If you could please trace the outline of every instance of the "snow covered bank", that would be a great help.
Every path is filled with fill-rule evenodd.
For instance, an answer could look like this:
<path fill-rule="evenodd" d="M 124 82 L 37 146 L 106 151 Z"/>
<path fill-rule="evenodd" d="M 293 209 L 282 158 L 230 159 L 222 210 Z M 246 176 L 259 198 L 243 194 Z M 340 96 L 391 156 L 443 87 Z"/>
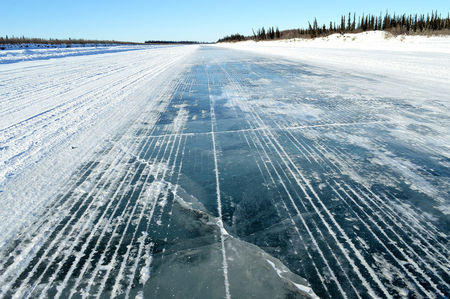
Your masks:
<path fill-rule="evenodd" d="M 381 31 L 370 31 L 361 33 L 333 34 L 326 37 L 311 39 L 302 39 L 298 38 L 294 39 L 258 42 L 250 41 L 235 43 L 224 43 L 219 45 L 231 46 L 237 48 L 242 48 L 256 45 L 262 47 L 276 47 L 303 48 L 322 48 L 345 49 L 376 50 L 398 51 L 427 52 L 450 53 L 450 36 L 416 36 L 404 35 L 394 36 L 389 33 Z"/>
<path fill-rule="evenodd" d="M 66 57 L 71 56 L 90 55 L 110 53 L 139 50 L 163 47 L 167 47 L 168 46 L 142 45 L 89 45 L 91 44 L 83 45 L 56 45 L 48 47 L 48 45 L 32 44 L 27 44 L 23 45 L 0 45 L 0 48 L 6 48 L 0 51 L 0 64 L 11 63 L 22 61 L 37 60 Z"/>
<path fill-rule="evenodd" d="M 116 44 L 94 43 L 87 43 L 83 44 L 67 43 L 52 44 L 42 43 L 14 43 L 8 44 L 0 44 L 0 50 L 9 50 L 32 49 L 50 49 L 73 48 L 90 48 L 94 47 L 97 48 L 114 47 L 123 46 L 121 47 L 132 46 L 136 46 L 132 44 Z"/>
<path fill-rule="evenodd" d="M 261 54 L 274 55 L 296 60 L 305 63 L 350 70 L 377 73 L 384 76 L 395 73 L 410 78 L 435 81 L 441 84 L 448 83 L 450 79 L 450 36 L 435 36 L 431 37 L 421 36 L 399 36 L 395 37 L 382 31 L 374 31 L 355 34 L 334 34 L 327 37 L 308 40 L 302 39 L 257 42 L 249 41 L 234 43 L 222 43 L 214 46 L 254 52 Z"/>

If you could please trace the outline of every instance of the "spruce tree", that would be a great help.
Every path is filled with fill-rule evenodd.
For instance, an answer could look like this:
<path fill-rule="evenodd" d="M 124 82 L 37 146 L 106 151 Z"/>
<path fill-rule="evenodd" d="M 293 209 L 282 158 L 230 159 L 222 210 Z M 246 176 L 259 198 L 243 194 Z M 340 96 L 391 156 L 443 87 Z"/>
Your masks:
<path fill-rule="evenodd" d="M 354 13 L 353 18 L 352 27 L 351 25 L 351 30 L 354 31 L 356 27 L 356 13 Z"/>
<path fill-rule="evenodd" d="M 275 36 L 276 34 L 276 39 L 280 39 L 281 38 L 281 34 L 278 27 L 276 27 L 276 32 Z"/>
<path fill-rule="evenodd" d="M 347 24 L 347 31 L 351 31 L 351 13 L 349 12 Z"/>

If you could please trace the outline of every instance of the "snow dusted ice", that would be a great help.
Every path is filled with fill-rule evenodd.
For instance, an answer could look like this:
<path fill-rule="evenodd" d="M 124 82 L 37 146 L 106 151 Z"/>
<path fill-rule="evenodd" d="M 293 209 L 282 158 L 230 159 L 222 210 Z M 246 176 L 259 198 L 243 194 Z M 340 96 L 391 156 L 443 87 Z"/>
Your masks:
<path fill-rule="evenodd" d="M 15 50 L 0 66 L 0 297 L 74 298 L 85 297 L 156 298 L 179 297 L 206 298 L 292 298 L 437 297 L 449 295 L 449 228 L 450 60 L 449 39 L 415 37 L 386 39 L 378 32 L 346 37 L 331 36 L 327 40 L 224 44 L 213 46 L 142 47 L 79 48 L 69 48 L 68 53 L 54 56 L 52 50 Z"/>

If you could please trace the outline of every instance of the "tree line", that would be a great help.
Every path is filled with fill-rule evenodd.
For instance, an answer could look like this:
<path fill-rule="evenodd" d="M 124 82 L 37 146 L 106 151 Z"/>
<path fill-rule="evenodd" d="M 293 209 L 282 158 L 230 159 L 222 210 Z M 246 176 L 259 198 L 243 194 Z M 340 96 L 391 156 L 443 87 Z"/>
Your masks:
<path fill-rule="evenodd" d="M 12 36 L 9 38 L 7 34 L 5 37 L 0 36 L 0 44 L 32 44 L 55 45 L 59 45 L 64 44 L 68 45 L 73 44 L 83 44 L 81 45 L 90 44 L 123 44 L 121 45 L 128 44 L 140 44 L 138 43 L 128 42 L 109 40 L 97 40 L 75 39 L 53 39 L 33 38 L 29 38 L 24 36 L 20 37 L 16 37 Z"/>
<path fill-rule="evenodd" d="M 357 33 L 367 31 L 381 30 L 389 32 L 395 35 L 400 34 L 434 34 L 432 33 L 450 34 L 450 14 L 443 18 L 436 10 L 431 13 L 426 14 L 392 14 L 387 12 L 383 15 L 363 14 L 357 17 L 355 13 L 341 16 L 339 23 L 333 22 L 326 24 L 319 25 L 316 18 L 311 25 L 310 21 L 307 28 L 302 28 L 279 31 L 278 26 L 274 31 L 274 27 L 270 27 L 266 30 L 264 27 L 260 28 L 250 36 L 244 36 L 239 34 L 235 34 L 227 36 L 218 40 L 218 42 L 231 42 L 247 40 L 256 40 L 254 41 L 297 38 L 311 38 L 327 36 L 336 33 Z"/>
<path fill-rule="evenodd" d="M 53 39 L 33 38 L 29 38 L 24 36 L 20 37 L 10 37 L 7 35 L 4 37 L 0 36 L 0 45 L 17 44 L 26 46 L 26 44 L 34 44 L 47 46 L 56 45 L 64 45 L 64 44 L 68 46 L 78 44 L 84 45 L 88 44 L 105 45 L 117 44 L 122 45 L 153 44 L 204 44 L 204 42 L 190 41 L 168 41 L 150 40 L 143 43 L 128 42 L 109 40 L 97 40 L 75 39 Z"/>

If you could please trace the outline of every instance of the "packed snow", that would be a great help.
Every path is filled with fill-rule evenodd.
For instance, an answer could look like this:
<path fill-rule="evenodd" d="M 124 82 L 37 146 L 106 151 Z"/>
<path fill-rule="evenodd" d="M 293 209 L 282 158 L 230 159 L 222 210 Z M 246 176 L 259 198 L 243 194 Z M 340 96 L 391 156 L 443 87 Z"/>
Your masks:
<path fill-rule="evenodd" d="M 0 80 L 1 84 L 0 99 L 0 189 L 2 208 L 0 212 L 0 218 L 3 224 L 0 228 L 0 244 L 4 244 L 9 236 L 9 231 L 14 231 L 16 226 L 27 219 L 48 195 L 44 195 L 58 190 L 58 186 L 86 157 L 98 145 L 99 141 L 114 136 L 120 128 L 128 125 L 142 108 L 157 104 L 158 95 L 155 91 L 156 87 L 168 81 L 170 77 L 179 72 L 178 64 L 195 51 L 195 47 L 153 48 L 139 48 L 121 53 L 109 53 L 103 49 L 100 56 L 96 48 L 80 48 L 79 57 L 68 57 L 42 61 L 42 57 L 53 56 L 53 50 L 42 50 L 43 54 L 36 58 L 34 53 L 24 59 L 31 61 L 1 65 Z"/>
<path fill-rule="evenodd" d="M 95 48 L 82 55 L 51 57 L 51 50 L 35 55 L 0 65 L 0 297 L 72 298 L 83 297 L 163 298 L 170 297 L 214 298 L 285 298 L 444 297 L 449 295 L 449 268 L 450 112 L 449 57 L 446 38 L 407 37 L 387 40 L 377 32 L 350 37 L 332 36 L 325 40 L 305 41 L 249 42 L 208 46 L 142 47 L 97 53 Z M 419 45 L 433 41 L 429 48 Z"/>

